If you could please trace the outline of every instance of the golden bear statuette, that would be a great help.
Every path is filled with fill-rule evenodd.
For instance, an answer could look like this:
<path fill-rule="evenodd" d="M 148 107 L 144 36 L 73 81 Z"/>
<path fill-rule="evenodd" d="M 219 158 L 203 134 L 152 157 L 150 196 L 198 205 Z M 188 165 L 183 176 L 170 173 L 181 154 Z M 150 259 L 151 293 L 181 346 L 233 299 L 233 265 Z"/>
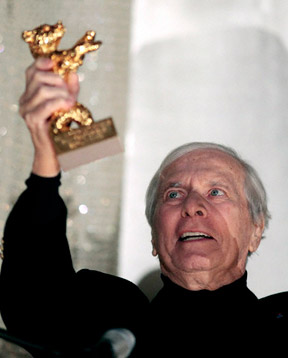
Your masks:
<path fill-rule="evenodd" d="M 116 154 L 122 151 L 112 119 L 108 118 L 95 122 L 94 121 L 90 112 L 86 107 L 78 102 L 68 111 L 59 110 L 52 115 L 51 120 L 51 134 L 60 163 L 63 170 L 68 170 L 72 168 L 106 156 Z M 82 65 L 85 55 L 89 52 L 98 50 L 102 41 L 95 41 L 95 31 L 87 31 L 83 37 L 71 48 L 66 50 L 58 50 L 59 43 L 64 35 L 66 30 L 61 21 L 59 21 L 54 25 L 44 24 L 32 30 L 24 31 L 22 34 L 24 41 L 28 43 L 32 54 L 34 58 L 41 56 L 52 58 L 54 64 L 53 71 L 59 74 L 66 80 L 68 73 L 72 71 L 77 71 L 78 67 Z M 73 122 L 77 124 L 78 128 L 70 128 Z"/>

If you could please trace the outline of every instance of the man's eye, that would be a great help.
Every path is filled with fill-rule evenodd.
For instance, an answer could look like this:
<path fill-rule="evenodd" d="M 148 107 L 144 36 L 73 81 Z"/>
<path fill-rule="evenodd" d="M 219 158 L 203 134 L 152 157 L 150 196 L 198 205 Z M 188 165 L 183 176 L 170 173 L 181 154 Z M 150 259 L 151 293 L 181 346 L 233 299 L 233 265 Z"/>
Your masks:
<path fill-rule="evenodd" d="M 218 189 L 213 189 L 210 191 L 210 195 L 215 197 L 218 196 L 223 196 L 224 194 L 224 192 L 222 190 Z"/>
<path fill-rule="evenodd" d="M 180 197 L 180 193 L 177 191 L 170 191 L 167 196 L 168 196 L 169 199 L 173 199 L 178 198 Z"/>

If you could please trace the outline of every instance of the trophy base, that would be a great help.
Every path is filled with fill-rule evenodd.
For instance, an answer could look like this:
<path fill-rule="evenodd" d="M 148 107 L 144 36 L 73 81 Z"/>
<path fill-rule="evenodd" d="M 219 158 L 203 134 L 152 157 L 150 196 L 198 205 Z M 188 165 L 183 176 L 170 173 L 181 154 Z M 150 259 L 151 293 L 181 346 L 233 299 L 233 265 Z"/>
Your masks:
<path fill-rule="evenodd" d="M 123 151 L 120 145 L 119 137 L 114 138 L 106 139 L 96 143 L 80 148 L 74 150 L 70 152 L 68 152 L 58 155 L 58 159 L 62 169 L 65 171 L 67 171 L 82 165 L 101 159 L 105 157 L 114 155 L 119 153 Z"/>
<path fill-rule="evenodd" d="M 97 122 L 93 122 L 90 126 L 84 126 L 64 132 L 55 134 L 52 133 L 52 137 L 60 165 L 63 170 L 67 171 L 74 168 L 94 161 L 105 157 L 114 155 L 123 152 L 119 139 L 111 118 L 108 118 Z"/>

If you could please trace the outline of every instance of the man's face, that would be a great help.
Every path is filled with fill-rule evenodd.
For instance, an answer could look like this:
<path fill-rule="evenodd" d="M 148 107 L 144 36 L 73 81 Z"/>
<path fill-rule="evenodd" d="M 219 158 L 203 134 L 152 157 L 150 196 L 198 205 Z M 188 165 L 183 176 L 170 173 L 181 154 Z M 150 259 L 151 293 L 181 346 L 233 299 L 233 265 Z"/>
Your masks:
<path fill-rule="evenodd" d="M 175 161 L 162 172 L 158 195 L 158 199 L 155 212 L 152 238 L 154 255 L 158 254 L 162 272 L 177 284 L 189 289 L 214 289 L 234 281 L 244 273 L 248 253 L 256 250 L 259 244 L 264 226 L 262 221 L 258 226 L 252 222 L 244 190 L 245 175 L 243 169 L 234 158 L 218 150 L 202 150 L 196 150 L 181 157 Z"/>

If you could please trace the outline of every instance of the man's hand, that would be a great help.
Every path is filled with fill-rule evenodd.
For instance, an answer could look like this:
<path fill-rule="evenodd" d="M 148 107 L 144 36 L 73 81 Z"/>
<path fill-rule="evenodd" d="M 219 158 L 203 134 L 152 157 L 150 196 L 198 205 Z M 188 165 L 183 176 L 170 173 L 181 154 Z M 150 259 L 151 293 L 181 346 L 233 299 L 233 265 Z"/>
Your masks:
<path fill-rule="evenodd" d="M 57 74 L 52 72 L 53 62 L 47 58 L 38 58 L 26 71 L 26 87 L 25 91 L 21 97 L 19 103 L 19 111 L 25 122 L 30 132 L 35 150 L 33 166 L 32 170 L 34 174 L 46 177 L 52 177 L 58 174 L 60 170 L 60 166 L 51 140 L 49 131 L 50 127 L 50 118 L 53 112 L 60 109 L 68 110 L 74 105 L 79 91 L 79 83 L 77 73 L 70 73 L 67 82 Z"/>

